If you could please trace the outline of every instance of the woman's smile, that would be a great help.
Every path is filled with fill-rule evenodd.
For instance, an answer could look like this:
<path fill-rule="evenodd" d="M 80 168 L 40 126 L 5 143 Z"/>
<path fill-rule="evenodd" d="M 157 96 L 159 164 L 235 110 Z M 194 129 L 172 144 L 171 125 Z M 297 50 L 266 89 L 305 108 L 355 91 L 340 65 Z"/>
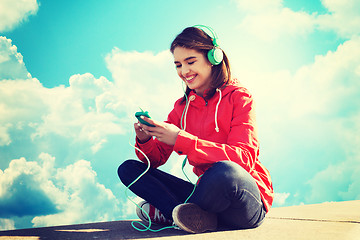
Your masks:
<path fill-rule="evenodd" d="M 190 84 L 195 81 L 195 79 L 197 75 L 191 75 L 193 76 L 186 77 L 184 78 L 187 83 Z"/>

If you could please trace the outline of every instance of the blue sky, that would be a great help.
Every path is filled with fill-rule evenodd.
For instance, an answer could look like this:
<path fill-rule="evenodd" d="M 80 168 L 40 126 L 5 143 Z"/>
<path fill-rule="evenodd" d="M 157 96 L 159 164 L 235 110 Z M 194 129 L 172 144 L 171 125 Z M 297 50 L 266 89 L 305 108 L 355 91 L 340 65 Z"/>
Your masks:
<path fill-rule="evenodd" d="M 135 142 L 132 124 L 135 120 L 133 114 L 141 107 L 149 111 L 154 119 L 164 120 L 171 109 L 174 101 L 182 95 L 181 83 L 176 74 L 168 48 L 173 38 L 185 27 L 197 24 L 205 24 L 214 28 L 220 39 L 221 46 L 230 58 L 233 72 L 252 92 L 256 101 L 260 143 L 260 160 L 270 170 L 276 194 L 274 207 L 360 199 L 360 151 L 358 147 L 360 143 L 360 4 L 355 0 L 339 0 L 299 1 L 291 0 L 167 1 L 46 1 L 24 0 L 18 6 L 13 0 L 3 0 L 0 6 L 0 229 L 34 227 L 136 218 L 134 207 L 124 196 L 124 188 L 120 183 L 116 174 L 117 166 L 126 159 L 135 157 L 133 148 L 128 144 Z M 173 154 L 163 169 L 183 178 L 181 170 L 182 158 Z M 191 177 L 191 168 L 187 166 L 186 170 Z"/>

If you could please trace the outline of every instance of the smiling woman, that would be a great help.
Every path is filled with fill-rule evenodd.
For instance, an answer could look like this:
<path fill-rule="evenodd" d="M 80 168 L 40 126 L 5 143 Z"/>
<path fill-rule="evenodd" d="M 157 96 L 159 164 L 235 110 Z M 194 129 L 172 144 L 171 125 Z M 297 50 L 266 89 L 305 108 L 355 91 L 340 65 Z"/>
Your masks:
<path fill-rule="evenodd" d="M 170 45 L 179 77 L 186 83 L 187 89 L 183 98 L 178 99 L 166 122 L 160 122 L 146 117 L 142 119 L 154 126 L 147 125 L 140 122 L 134 124 L 136 135 L 136 152 L 138 157 L 142 162 L 134 160 L 128 160 L 121 164 L 117 171 L 122 182 L 137 195 L 146 200 L 141 206 L 147 206 L 137 211 L 139 218 L 149 223 L 149 227 L 143 230 L 149 230 L 152 222 L 168 225 L 174 224 L 183 230 L 192 233 L 198 233 L 217 230 L 218 225 L 236 229 L 257 227 L 262 223 L 273 202 L 273 190 L 270 175 L 266 168 L 258 160 L 259 148 L 256 132 L 255 119 L 252 96 L 236 79 L 231 79 L 229 64 L 226 54 L 221 54 L 222 58 L 216 63 L 209 52 L 218 47 L 213 39 L 202 30 L 197 27 L 190 27 L 183 30 Z M 173 151 L 181 155 L 186 155 L 193 168 L 194 173 L 199 177 L 196 184 L 180 179 L 156 168 L 166 163 L 170 155 Z"/>

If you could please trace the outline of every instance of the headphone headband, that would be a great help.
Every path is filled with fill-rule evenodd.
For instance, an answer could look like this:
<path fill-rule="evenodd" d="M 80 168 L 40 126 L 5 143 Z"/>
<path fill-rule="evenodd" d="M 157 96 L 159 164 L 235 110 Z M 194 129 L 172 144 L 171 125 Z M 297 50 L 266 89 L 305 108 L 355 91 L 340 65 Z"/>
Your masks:
<path fill-rule="evenodd" d="M 218 40 L 217 35 L 214 30 L 210 27 L 203 25 L 194 25 L 193 27 L 197 28 L 201 30 L 207 34 L 212 40 L 212 41 L 214 48 L 208 51 L 208 58 L 209 62 L 213 65 L 218 65 L 222 62 L 223 58 L 223 53 L 217 41 Z M 211 33 L 212 37 L 207 33 L 204 29 L 208 30 Z"/>
<path fill-rule="evenodd" d="M 215 47 L 219 47 L 219 44 L 217 42 L 218 38 L 216 33 L 211 27 L 204 25 L 195 25 L 192 27 L 195 27 L 201 30 L 207 34 L 212 40 Z M 210 32 L 212 36 L 209 36 L 211 35 L 207 33 L 204 29 L 208 30 L 208 32 Z"/>

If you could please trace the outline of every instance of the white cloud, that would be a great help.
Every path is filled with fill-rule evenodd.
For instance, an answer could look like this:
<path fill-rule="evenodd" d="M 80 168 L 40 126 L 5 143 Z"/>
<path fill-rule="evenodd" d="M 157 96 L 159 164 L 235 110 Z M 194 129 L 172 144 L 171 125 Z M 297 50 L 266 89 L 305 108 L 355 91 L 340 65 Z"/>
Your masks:
<path fill-rule="evenodd" d="M 50 179 L 47 178 L 48 174 L 46 169 L 49 165 L 44 164 L 44 167 L 36 162 L 29 162 L 24 158 L 19 158 L 11 161 L 8 168 L 0 173 L 0 199 L 1 217 L 14 216 L 22 217 L 24 216 L 56 212 L 57 210 L 53 202 L 59 196 L 58 192 L 53 192 L 54 187 Z M 52 191 L 52 194 L 49 194 L 48 190 Z M 48 161 L 55 161 L 49 158 Z M 29 197 L 33 200 L 28 201 Z"/>
<path fill-rule="evenodd" d="M 186 181 L 190 180 L 193 184 L 194 183 L 198 180 L 198 176 L 196 176 L 193 172 L 193 166 L 191 166 L 187 160 L 185 165 L 183 169 L 183 162 L 186 156 L 180 155 L 180 157 L 177 153 L 173 153 L 170 157 L 167 163 L 167 168 L 170 171 L 166 171 L 173 175 Z"/>
<path fill-rule="evenodd" d="M 320 55 L 316 57 L 313 64 L 302 67 L 293 75 L 288 71 L 283 71 L 268 73 L 261 73 L 246 71 L 240 73 L 247 85 L 253 92 L 259 106 L 258 112 L 262 112 L 259 117 L 266 115 L 266 121 L 273 125 L 284 124 L 291 121 L 300 121 L 307 122 L 316 118 L 322 121 L 319 117 L 329 117 L 328 121 L 337 116 L 341 116 L 345 119 L 351 114 L 356 113 L 360 108 L 360 96 L 359 92 L 360 86 L 358 69 L 360 65 L 360 38 L 354 38 L 340 45 L 336 51 L 332 52 L 330 51 L 324 56 Z"/>
<path fill-rule="evenodd" d="M 120 213 L 118 205 L 119 203 L 113 194 L 111 190 L 107 189 L 103 184 L 98 183 L 95 171 L 92 168 L 90 162 L 84 160 L 80 160 L 64 168 L 56 170 L 56 174 L 53 176 L 55 185 L 60 189 L 65 196 L 61 200 L 57 199 L 58 208 L 62 211 L 55 214 L 43 216 L 38 216 L 33 219 L 34 226 L 49 226 L 54 225 L 80 223 L 86 221 L 107 221 L 116 219 Z"/>
<path fill-rule="evenodd" d="M 356 0 L 322 0 L 322 4 L 329 11 L 323 15 L 316 12 L 309 14 L 303 11 L 294 11 L 288 8 L 284 7 L 282 0 L 271 1 L 271 0 L 254 1 L 246 0 L 237 0 L 237 6 L 244 17 L 240 25 L 241 29 L 254 36 L 265 41 L 276 41 L 284 37 L 296 37 L 301 36 L 305 37 L 317 29 L 324 31 L 334 31 L 338 36 L 349 39 L 360 34 L 360 2 Z"/>
<path fill-rule="evenodd" d="M 32 79 L 26 68 L 21 54 L 17 52 L 17 47 L 13 45 L 11 40 L 4 37 L 0 37 L 0 146 L 10 145 L 12 141 L 9 131 L 12 129 L 20 129 L 25 124 L 33 124 L 39 117 L 37 113 L 44 111 L 44 105 L 41 98 L 41 90 L 42 86 L 37 79 Z M 9 80 L 11 79 L 18 79 L 15 81 Z"/>
<path fill-rule="evenodd" d="M 91 148 L 94 153 L 98 151 L 107 140 L 108 135 L 124 134 L 126 130 L 120 125 L 127 119 L 121 119 L 127 116 L 126 109 L 121 108 L 122 102 L 121 97 L 117 94 L 117 90 L 113 88 L 113 84 L 103 77 L 97 79 L 92 75 L 88 73 L 83 75 L 75 75 L 70 78 L 70 87 L 61 87 L 50 89 L 44 89 L 43 97 L 47 104 L 50 112 L 42 116 L 42 122 L 37 126 L 36 133 L 31 136 L 35 140 L 50 134 L 54 134 L 72 139 L 75 142 L 89 142 L 92 144 Z"/>
<path fill-rule="evenodd" d="M 131 110 L 129 106 L 133 98 L 125 99 L 121 94 L 129 92 L 125 90 L 119 91 L 115 85 L 104 77 L 96 78 L 88 73 L 83 75 L 77 74 L 69 78 L 70 87 L 61 86 L 52 88 L 46 88 L 36 79 L 29 74 L 22 59 L 22 55 L 17 52 L 16 46 L 12 44 L 10 40 L 0 36 L 0 51 L 2 58 L 0 64 L 0 146 L 10 145 L 12 141 L 11 130 L 22 132 L 23 137 L 31 138 L 34 142 L 53 134 L 69 139 L 74 143 L 90 143 L 92 152 L 96 154 L 107 142 L 107 137 L 111 135 L 124 134 L 126 130 L 120 125 L 131 122 L 128 118 Z M 23 127 L 28 128 L 28 132 L 24 135 Z"/>
<path fill-rule="evenodd" d="M 266 12 L 269 10 L 276 10 L 280 9 L 283 5 L 283 0 L 260 0 L 256 1 L 246 0 L 236 0 L 237 5 L 239 9 L 243 11 L 258 12 Z"/>
<path fill-rule="evenodd" d="M 130 195 L 126 201 L 121 204 L 122 210 L 122 214 L 121 219 L 134 219 L 134 214 L 136 211 L 136 207 L 135 203 L 138 204 L 142 201 L 143 201 L 143 199 L 133 194 L 133 196 Z M 129 193 L 131 192 L 129 191 L 128 191 Z"/>
<path fill-rule="evenodd" d="M 63 86 L 47 89 L 36 78 L 30 78 L 25 80 L 17 78 L 28 76 L 28 74 L 13 74 L 17 72 L 10 69 L 11 76 L 9 75 L 10 80 L 0 80 L 0 145 L 8 145 L 12 142 L 12 138 L 9 132 L 12 129 L 19 129 L 21 124 L 32 129 L 30 134 L 34 141 L 47 136 L 50 134 L 55 134 L 63 137 L 70 138 L 75 142 L 89 142 L 93 152 L 97 152 L 107 141 L 107 135 L 124 134 L 124 129 L 120 126 L 127 114 L 125 109 L 121 107 L 129 101 L 123 102 L 121 97 L 113 86 L 113 84 L 103 77 L 96 79 L 92 74 L 75 75 L 70 78 L 70 87 Z M 8 68 L 5 61 L 0 64 L 0 69 L 4 69 Z M 4 51 L 13 47 L 12 44 L 1 47 Z M 26 69 L 23 63 L 17 65 L 24 66 L 22 72 L 25 73 Z"/>
<path fill-rule="evenodd" d="M 360 35 L 360 2 L 356 0 L 322 0 L 322 4 L 327 8 L 329 12 L 328 14 L 320 15 L 317 20 L 319 25 L 320 29 L 327 30 L 334 30 L 339 36 L 347 38 L 351 38 L 355 35 Z"/>
<path fill-rule="evenodd" d="M 265 41 L 276 41 L 283 37 L 290 37 L 305 36 L 314 30 L 314 16 L 304 12 L 295 12 L 283 6 L 282 0 L 273 1 L 269 0 L 256 1 L 242 0 L 238 0 L 237 3 L 239 9 L 245 16 L 240 25 L 240 29 L 256 37 Z"/>
<path fill-rule="evenodd" d="M 360 180 L 359 176 L 360 172 L 360 150 L 358 146 L 360 145 L 360 106 L 355 113 L 345 119 L 339 119 L 335 129 L 334 130 L 338 138 L 340 139 L 339 144 L 346 152 L 346 157 L 343 161 L 326 166 L 323 170 L 315 174 L 313 178 L 308 181 L 308 183 L 312 190 L 311 195 L 307 196 L 308 201 L 317 202 L 322 202 L 330 199 L 336 201 L 342 201 L 360 199 L 360 195 L 359 191 L 360 185 Z"/>
<path fill-rule="evenodd" d="M 14 44 L 13 46 L 11 39 L 8 39 L 5 37 L 0 36 L 0 80 L 7 79 L 25 79 L 31 77 L 31 76 L 28 72 L 23 61 L 23 56 L 19 53 L 17 52 L 17 48 Z M 16 1 L 11 1 L 14 2 Z"/>
<path fill-rule="evenodd" d="M 183 95 L 181 88 L 181 82 L 176 73 L 171 53 L 167 50 L 159 53 L 155 55 L 150 52 L 125 52 L 115 47 L 105 58 L 108 68 L 111 72 L 117 88 L 121 97 L 127 104 L 126 108 L 131 108 L 133 112 L 138 111 L 138 107 L 148 110 L 151 116 L 160 120 L 165 120 L 169 111 L 171 110 L 174 102 Z"/>
<path fill-rule="evenodd" d="M 24 125 L 32 129 L 29 133 L 34 141 L 39 141 L 50 134 L 55 134 L 62 137 L 67 138 L 74 142 L 87 142 L 91 144 L 93 152 L 97 152 L 107 140 L 107 136 L 117 134 L 124 134 L 125 131 L 121 125 L 121 123 L 127 120 L 123 119 L 126 115 L 126 109 L 112 107 L 120 104 L 115 92 L 111 89 L 102 89 L 94 83 L 100 79 L 95 79 L 91 74 L 77 75 L 78 79 L 87 79 L 92 86 L 96 91 L 91 94 L 91 90 L 87 89 L 79 90 L 76 86 L 64 87 L 62 86 L 49 89 L 42 86 L 37 79 L 19 80 L 7 80 L 0 81 L 0 111 L 1 115 L 0 122 L 0 145 L 9 145 L 12 140 L 9 130 L 13 129 L 23 132 L 19 126 Z M 102 80 L 111 85 L 109 81 L 103 78 Z M 72 78 L 72 83 L 77 81 Z"/>
<path fill-rule="evenodd" d="M 26 121 L 30 123 L 37 122 L 39 118 L 38 113 L 46 113 L 47 109 L 43 100 L 42 95 L 46 90 L 37 79 L 33 79 L 23 80 L 4 80 L 0 81 L 0 107 L 0 112 L 1 114 L 0 123 L 9 123 L 14 124 L 22 121 Z"/>
<path fill-rule="evenodd" d="M 16 159 L 11 161 L 8 168 L 0 173 L 0 201 L 1 217 L 8 216 L 34 216 L 32 221 L 35 227 L 44 226 L 79 223 L 86 221 L 107 221 L 116 219 L 120 214 L 119 203 L 113 194 L 111 190 L 107 189 L 104 185 L 99 183 L 96 174 L 92 168 L 90 162 L 84 160 L 80 160 L 63 168 L 55 168 L 55 158 L 48 154 L 42 153 L 39 157 L 38 161 L 28 161 L 24 158 Z M 3 220 L 5 227 L 10 227 L 11 222 Z"/>
<path fill-rule="evenodd" d="M 309 111 L 307 114 L 319 114 L 331 117 L 344 111 L 348 108 L 353 111 L 359 111 L 360 107 L 359 101 L 360 96 L 359 92 L 360 86 L 359 78 L 360 76 L 357 71 L 360 65 L 360 37 L 356 37 L 338 46 L 335 52 L 330 51 L 324 56 L 317 56 L 313 65 L 302 67 L 297 73 L 294 80 L 294 88 L 297 89 L 299 98 L 297 100 L 294 110 L 301 106 L 307 106 Z M 306 105 L 301 96 L 306 96 Z M 344 117 L 349 116 L 344 112 Z"/>
<path fill-rule="evenodd" d="M 5 230 L 11 230 L 15 229 L 15 224 L 13 220 L 9 219 L 1 219 L 0 217 L 0 231 Z"/>
<path fill-rule="evenodd" d="M 3 146 L 8 145 L 12 142 L 11 141 L 8 131 L 8 128 L 11 127 L 11 124 L 9 123 L 4 126 L 1 126 L 0 124 L 0 146 Z"/>
<path fill-rule="evenodd" d="M 290 193 L 275 193 L 275 195 L 273 205 L 280 206 L 284 205 L 286 201 L 286 200 L 290 195 Z"/>
<path fill-rule="evenodd" d="M 264 14 L 253 15 L 245 17 L 245 18 L 241 25 L 241 28 L 253 35 L 263 40 L 269 41 L 273 41 L 278 40 L 286 35 L 289 37 L 306 36 L 312 32 L 314 27 L 313 16 L 308 14 L 304 12 L 294 12 L 287 8 L 282 9 Z"/>
<path fill-rule="evenodd" d="M 320 203 L 326 201 L 330 199 L 336 201 L 343 201 L 350 200 L 359 199 L 358 188 L 356 190 L 353 186 L 359 186 L 358 175 L 360 172 L 360 166 L 359 168 L 360 161 L 353 161 L 344 159 L 344 161 L 335 165 L 331 165 L 327 166 L 324 170 L 317 173 L 313 178 L 308 181 L 308 183 L 311 187 L 311 193 L 305 197 L 306 201 L 316 203 Z"/>
<path fill-rule="evenodd" d="M 33 15 L 37 13 L 39 6 L 37 2 L 37 0 L 15 0 L 17 1 L 9 0 L 2 0 L 0 3 L 0 32 L 3 31 L 10 30 L 12 29 L 20 23 L 26 20 L 31 15 Z"/>
<path fill-rule="evenodd" d="M 360 65 L 360 37 L 355 37 L 338 46 L 336 51 L 330 51 L 324 56 L 318 55 L 313 64 L 302 67 L 293 75 L 286 71 L 265 74 L 244 72 L 251 81 L 247 82 L 254 94 L 257 104 L 260 140 L 262 145 L 261 160 L 270 168 L 277 178 L 301 178 L 302 182 L 298 187 L 302 195 L 297 199 L 301 200 L 302 196 L 306 196 L 306 203 L 326 201 L 330 199 L 335 200 L 351 200 L 360 198 L 356 190 L 360 183 L 357 179 L 360 165 L 360 154 L 358 150 L 360 131 L 360 86 L 358 69 Z M 286 186 L 286 184 L 274 181 L 274 186 L 279 185 Z M 291 191 L 284 188 L 280 191 Z M 286 168 L 288 173 L 282 171 Z"/>

